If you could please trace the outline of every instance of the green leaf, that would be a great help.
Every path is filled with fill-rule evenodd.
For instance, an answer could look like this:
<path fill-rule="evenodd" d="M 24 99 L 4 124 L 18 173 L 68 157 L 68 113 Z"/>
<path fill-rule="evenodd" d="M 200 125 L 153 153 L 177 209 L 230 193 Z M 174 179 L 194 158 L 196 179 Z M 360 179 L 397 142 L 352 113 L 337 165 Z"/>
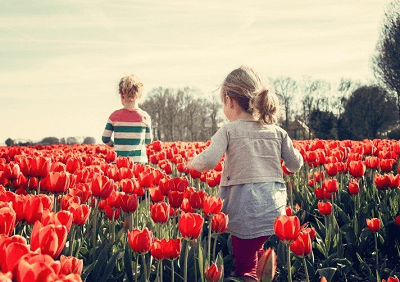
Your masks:
<path fill-rule="evenodd" d="M 100 280 L 100 282 L 107 282 L 111 274 L 115 267 L 116 263 L 116 261 L 122 257 L 124 251 L 122 250 L 118 250 L 111 258 L 108 262 L 103 275 Z"/>
<path fill-rule="evenodd" d="M 108 257 L 111 253 L 112 251 L 113 243 L 109 243 L 106 247 L 102 249 L 98 258 L 96 262 L 97 262 L 95 267 L 92 272 L 93 274 L 93 281 L 98 281 L 98 280 L 103 268 L 103 265 L 108 262 Z"/>
<path fill-rule="evenodd" d="M 328 267 L 326 268 L 318 269 L 317 272 L 319 273 L 320 277 L 324 277 L 329 281 L 331 281 L 337 269 L 332 267 Z"/>
<path fill-rule="evenodd" d="M 96 265 L 97 261 L 94 262 L 86 267 L 85 268 L 81 276 L 82 280 L 85 281 L 88 276 L 94 268 Z"/>
<path fill-rule="evenodd" d="M 208 264 L 207 259 L 204 259 L 204 255 L 202 246 L 200 245 L 199 244 L 198 257 L 198 263 L 201 279 L 201 281 L 204 281 L 204 275 L 205 267 L 204 269 L 205 264 L 204 263 Z"/>
<path fill-rule="evenodd" d="M 126 243 L 124 255 L 124 260 L 125 272 L 127 276 L 129 282 L 132 282 L 134 279 L 132 267 L 131 262 L 131 256 L 130 247 L 127 241 Z"/>
<path fill-rule="evenodd" d="M 359 259 L 361 269 L 367 271 L 368 271 L 369 275 L 372 276 L 372 272 L 368 265 L 365 262 L 357 252 L 356 254 L 358 261 Z"/>

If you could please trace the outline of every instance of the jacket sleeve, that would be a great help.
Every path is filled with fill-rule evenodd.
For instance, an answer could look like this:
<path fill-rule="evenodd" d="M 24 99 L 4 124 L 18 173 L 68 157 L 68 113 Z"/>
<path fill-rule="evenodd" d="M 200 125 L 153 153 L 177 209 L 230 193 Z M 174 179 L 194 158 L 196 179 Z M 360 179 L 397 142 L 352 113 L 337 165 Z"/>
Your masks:
<path fill-rule="evenodd" d="M 302 167 L 303 163 L 303 158 L 299 151 L 293 146 L 293 142 L 286 132 L 284 132 L 283 136 L 282 145 L 281 156 L 285 163 L 286 168 L 290 171 L 292 172 L 296 172 L 297 171 Z"/>
<path fill-rule="evenodd" d="M 221 127 L 215 134 L 211 139 L 211 145 L 201 153 L 190 160 L 188 164 L 187 163 L 187 168 L 196 170 L 201 172 L 213 169 L 219 162 L 227 149 L 228 145 L 228 136 L 227 131 L 225 127 Z"/>
<path fill-rule="evenodd" d="M 110 119 L 108 119 L 107 123 L 104 130 L 102 137 L 102 142 L 110 146 L 114 145 L 113 144 L 113 142 L 111 138 L 112 134 L 114 129 L 112 123 Z"/>

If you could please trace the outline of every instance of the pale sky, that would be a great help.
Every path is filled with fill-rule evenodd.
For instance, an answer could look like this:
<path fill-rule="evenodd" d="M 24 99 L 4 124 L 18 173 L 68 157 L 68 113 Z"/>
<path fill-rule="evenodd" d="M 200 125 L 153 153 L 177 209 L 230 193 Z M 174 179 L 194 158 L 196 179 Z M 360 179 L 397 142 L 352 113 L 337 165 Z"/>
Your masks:
<path fill-rule="evenodd" d="M 371 63 L 383 19 L 389 0 L 247 0 L 243 1 L 225 0 L 202 1 L 182 0 L 105 1 L 97 0 L 0 0 L 0 146 L 9 137 L 13 139 L 21 138 L 39 141 L 46 137 L 93 136 L 99 144 L 106 121 L 111 112 L 121 107 L 116 88 L 121 77 L 134 73 L 142 79 L 145 93 L 158 86 L 175 88 L 193 86 L 201 89 L 205 95 L 211 95 L 230 71 L 241 65 L 250 66 L 266 78 L 284 75 L 297 79 L 304 75 L 337 83 L 343 77 L 365 81 L 373 78 Z"/>

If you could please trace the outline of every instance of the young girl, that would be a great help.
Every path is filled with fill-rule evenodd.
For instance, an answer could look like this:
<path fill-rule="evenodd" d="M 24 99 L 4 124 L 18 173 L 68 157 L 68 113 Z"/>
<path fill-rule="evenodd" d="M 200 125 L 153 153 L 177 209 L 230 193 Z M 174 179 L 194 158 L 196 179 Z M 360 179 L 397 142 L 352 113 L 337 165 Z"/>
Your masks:
<path fill-rule="evenodd" d="M 277 216 L 284 214 L 287 199 L 286 188 L 284 183 L 281 159 L 283 159 L 287 168 L 293 172 L 299 170 L 303 163 L 302 155 L 293 146 L 292 141 L 285 130 L 276 125 L 279 109 L 279 102 L 277 96 L 264 84 L 259 75 L 250 68 L 242 66 L 229 74 L 223 83 L 220 92 L 224 113 L 229 122 L 220 128 L 211 139 L 211 145 L 187 164 L 188 168 L 203 171 L 213 169 L 225 153 L 224 167 L 219 190 L 219 195 L 224 201 L 223 212 L 229 215 L 228 231 L 231 235 L 232 239 L 233 254 L 235 258 L 235 275 L 240 276 L 245 281 L 257 281 L 256 273 L 259 253 L 267 239 L 274 234 L 273 223 Z"/>
<path fill-rule="evenodd" d="M 121 78 L 119 85 L 119 92 L 123 108 L 115 111 L 111 114 L 108 120 L 101 140 L 108 145 L 113 146 L 118 156 L 126 156 L 132 158 L 134 162 L 148 163 L 145 144 L 150 144 L 152 140 L 151 125 L 151 119 L 147 112 L 141 110 L 138 106 L 138 101 L 141 97 L 142 89 L 143 85 L 137 77 L 134 74 Z M 114 133 L 114 142 L 111 138 L 113 131 Z"/>

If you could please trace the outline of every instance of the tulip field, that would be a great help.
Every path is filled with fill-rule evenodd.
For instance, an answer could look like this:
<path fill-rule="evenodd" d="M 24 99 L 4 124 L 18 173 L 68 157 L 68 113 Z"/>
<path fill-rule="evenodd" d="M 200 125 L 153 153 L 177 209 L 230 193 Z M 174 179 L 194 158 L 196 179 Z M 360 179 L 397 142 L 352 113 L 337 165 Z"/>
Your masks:
<path fill-rule="evenodd" d="M 129 158 L 116 156 L 112 148 L 105 145 L 60 145 L 17 147 L 0 147 L 0 282 L 51 281 L 172 281 L 177 282 L 242 281 L 234 275 L 234 258 L 232 254 L 231 238 L 227 232 L 229 217 L 222 212 L 223 202 L 217 195 L 224 159 L 212 170 L 205 172 L 187 170 L 186 162 L 209 146 L 211 142 L 165 142 L 155 141 L 146 147 L 150 164 L 133 163 Z M 316 140 L 292 141 L 304 158 L 304 166 L 296 173 L 289 172 L 282 161 L 283 174 L 288 191 L 286 214 L 275 219 L 274 228 L 275 234 L 265 243 L 264 252 L 260 252 L 257 275 L 260 281 L 399 281 L 400 271 L 400 165 L 400 141 L 381 139 L 357 141 Z"/>

